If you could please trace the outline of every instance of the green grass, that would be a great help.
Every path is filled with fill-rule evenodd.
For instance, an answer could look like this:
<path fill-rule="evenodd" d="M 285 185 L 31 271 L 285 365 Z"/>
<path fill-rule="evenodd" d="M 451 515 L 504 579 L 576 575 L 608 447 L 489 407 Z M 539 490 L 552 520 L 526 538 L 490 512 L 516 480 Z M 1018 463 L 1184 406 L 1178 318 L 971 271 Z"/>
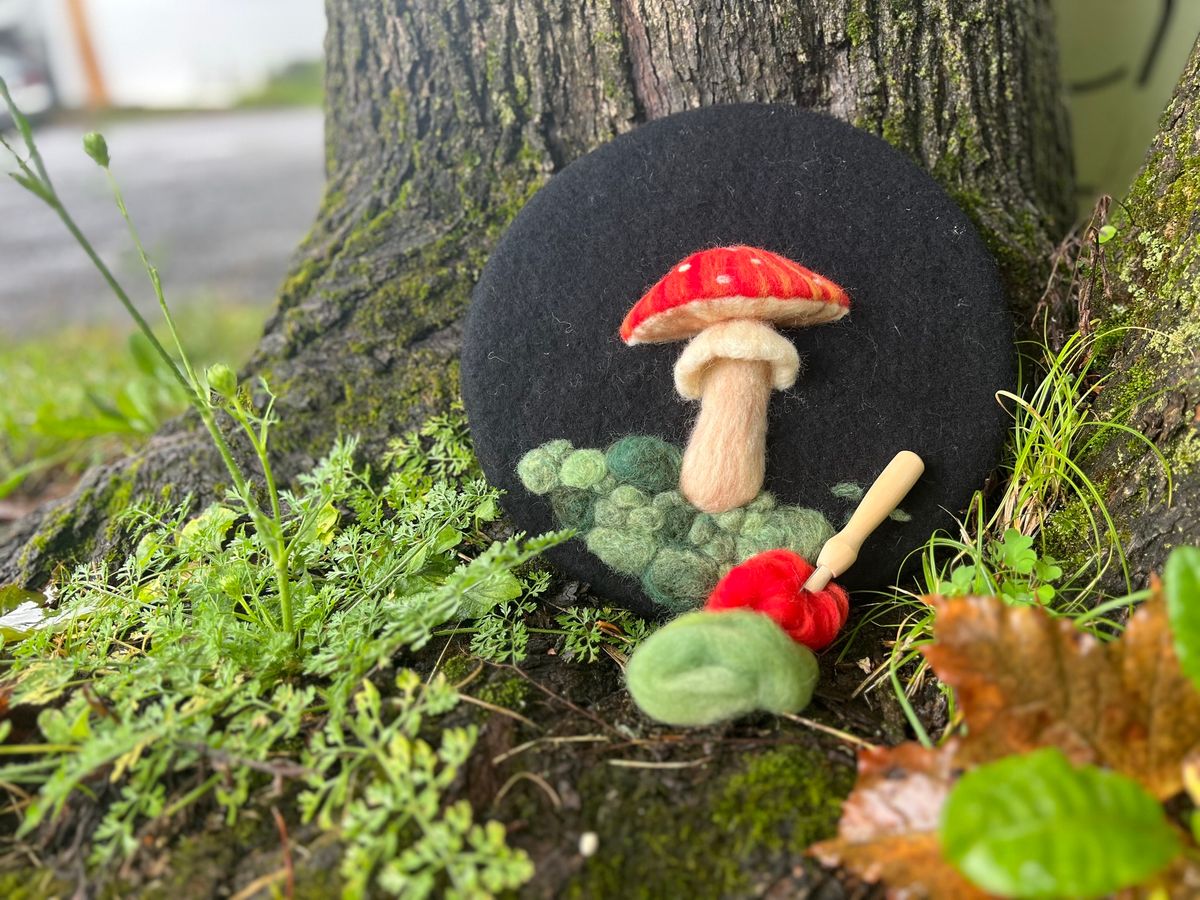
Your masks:
<path fill-rule="evenodd" d="M 1013 604 L 1035 604 L 1101 636 L 1119 633 L 1126 613 L 1144 594 L 1132 592 L 1121 536 L 1106 506 L 1104 487 L 1090 480 L 1081 463 L 1116 435 L 1143 443 L 1157 455 L 1171 487 L 1170 466 L 1150 440 L 1122 422 L 1130 410 L 1148 396 L 1131 396 L 1104 417 L 1096 412 L 1095 400 L 1112 375 L 1098 376 L 1093 370 L 1097 349 L 1126 329 L 1112 329 L 1087 335 L 1073 334 L 1057 352 L 1042 344 L 1025 347 L 1026 359 L 1037 359 L 1035 366 L 1025 365 L 1017 392 L 1001 392 L 996 398 L 1013 417 L 998 489 L 990 496 L 978 490 L 956 533 L 936 532 L 914 554 L 920 561 L 920 576 L 885 593 L 855 628 L 874 622 L 892 623 L 896 634 L 888 660 L 867 679 L 863 688 L 885 681 L 890 682 L 918 738 L 932 744 L 910 702 L 929 671 L 919 649 L 931 641 L 936 614 L 922 599 L 923 595 L 995 595 Z M 1112 595 L 1104 590 L 1112 574 L 1125 590 Z M 1051 553 L 1069 542 L 1071 559 L 1057 560 Z M 953 722 L 953 697 L 946 692 Z"/>
<path fill-rule="evenodd" d="M 292 64 L 275 73 L 262 88 L 241 98 L 236 105 L 242 108 L 254 108 L 300 106 L 321 107 L 324 98 L 323 67 L 322 62 L 315 61 Z"/>
<path fill-rule="evenodd" d="M 54 334 L 0 347 L 0 467 L 0 499 L 22 488 L 33 494 L 53 479 L 74 476 L 90 465 L 129 451 L 171 417 L 183 411 L 188 401 L 176 381 L 132 329 L 110 325 L 74 325 Z M 180 328 L 190 355 L 203 365 L 221 358 L 239 360 L 247 358 L 259 336 L 266 313 L 263 307 L 195 304 L 181 315 Z"/>

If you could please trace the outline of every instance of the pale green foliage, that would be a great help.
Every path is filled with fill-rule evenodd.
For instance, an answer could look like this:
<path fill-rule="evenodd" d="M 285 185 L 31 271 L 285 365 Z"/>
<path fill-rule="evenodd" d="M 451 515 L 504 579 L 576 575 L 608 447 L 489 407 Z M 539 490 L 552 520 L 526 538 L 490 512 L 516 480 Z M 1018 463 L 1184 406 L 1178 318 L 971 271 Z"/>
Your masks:
<path fill-rule="evenodd" d="M 311 787 L 299 798 L 306 820 L 316 819 L 325 829 L 337 829 L 348 846 L 341 867 L 344 896 L 359 897 L 369 894 L 374 881 L 383 891 L 402 897 L 477 897 L 515 888 L 533 876 L 532 864 L 524 853 L 507 848 L 503 826 L 496 823 L 476 824 L 469 803 L 460 800 L 443 809 L 443 795 L 450 789 L 471 752 L 477 736 L 474 728 L 443 729 L 437 747 L 418 737 L 424 720 L 445 714 L 457 704 L 458 696 L 440 676 L 425 684 L 414 671 L 402 670 L 395 678 L 396 695 L 386 701 L 372 682 L 365 678 L 353 698 L 353 711 L 341 721 L 332 718 L 312 739 L 305 761 L 313 773 L 308 780 Z"/>
<path fill-rule="evenodd" d="M 1056 592 L 1053 585 L 1062 575 L 1062 569 L 1051 556 L 1040 556 L 1034 546 L 1034 539 L 1010 527 L 1000 540 L 991 542 L 986 545 L 983 559 L 976 563 L 964 563 L 952 567 L 949 579 L 938 582 L 937 593 L 950 597 L 959 596 L 999 596 L 1012 603 L 1021 604 L 1048 604 L 1054 599 Z"/>
<path fill-rule="evenodd" d="M 10 703 L 48 707 L 38 717 L 44 743 L 7 750 L 20 760 L 0 768 L 0 780 L 33 794 L 20 829 L 26 834 L 102 772 L 120 792 L 106 809 L 91 846 L 95 865 L 133 853 L 144 824 L 211 796 L 231 822 L 272 775 L 308 784 L 303 808 L 347 843 L 342 873 L 351 896 L 377 890 L 411 897 L 450 893 L 466 896 L 515 888 L 531 874 L 527 858 L 505 848 L 502 829 L 474 822 L 469 806 L 441 801 L 474 742 L 473 730 L 449 730 L 432 746 L 417 733 L 455 705 L 458 696 L 439 679 L 423 686 L 412 672 L 380 680 L 398 653 L 427 644 L 438 626 L 469 613 L 484 614 L 514 592 L 527 597 L 546 588 L 545 575 L 518 578 L 513 572 L 562 536 L 489 542 L 479 528 L 496 516 L 496 493 L 481 480 L 435 481 L 416 461 L 419 449 L 411 449 L 380 486 L 354 465 L 355 443 L 342 442 L 290 492 L 282 492 L 284 535 L 305 575 L 293 585 L 297 634 L 262 628 L 262 598 L 273 591 L 273 567 L 256 528 L 226 505 L 214 504 L 195 517 L 181 509 L 138 507 L 124 516 L 137 544 L 119 567 L 81 566 L 60 583 L 57 621 L 6 647 Z M 440 424 L 440 457 L 470 458 L 460 421 Z M 205 769 L 219 773 L 199 782 L 174 776 Z"/>
<path fill-rule="evenodd" d="M 27 485 L 35 495 L 42 483 L 63 471 L 72 475 L 136 446 L 169 419 L 187 408 L 186 392 L 143 336 L 111 325 L 73 325 L 48 336 L 25 339 L 18 342 L 0 342 L 0 424 L 0 499 Z M 226 306 L 208 300 L 185 307 L 178 324 L 189 354 L 206 364 L 219 356 L 246 358 L 261 332 L 264 312 L 259 308 Z"/>
<path fill-rule="evenodd" d="M 480 658 L 499 663 L 519 663 L 526 658 L 530 632 L 561 636 L 564 644 L 563 658 L 588 664 L 598 660 L 605 647 L 628 656 L 649 634 L 650 628 L 645 621 L 627 611 L 608 607 L 569 607 L 554 617 L 559 628 L 531 628 L 525 620 L 536 608 L 532 600 L 526 599 L 517 602 L 503 603 L 469 629 L 472 633 L 471 651 Z M 532 598 L 536 592 L 530 588 L 525 595 Z"/>

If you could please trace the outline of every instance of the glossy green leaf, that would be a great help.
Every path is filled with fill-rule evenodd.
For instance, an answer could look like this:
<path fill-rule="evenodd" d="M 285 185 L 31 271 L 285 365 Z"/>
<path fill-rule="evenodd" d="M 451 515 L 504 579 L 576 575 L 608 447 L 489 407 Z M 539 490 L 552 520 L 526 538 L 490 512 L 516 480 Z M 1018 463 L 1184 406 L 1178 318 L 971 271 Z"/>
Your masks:
<path fill-rule="evenodd" d="M 1168 558 L 1164 573 L 1164 589 L 1170 626 L 1180 667 L 1200 691 L 1200 547 L 1181 547 L 1175 549 Z"/>
<path fill-rule="evenodd" d="M 1046 748 L 979 767 L 963 776 L 952 790 L 943 810 L 940 837 L 943 853 L 970 880 L 988 892 L 1011 897 L 1097 897 L 1141 883 L 1164 867 L 1180 852 L 1180 842 L 1156 799 L 1130 778 L 1091 766 L 1074 767 L 1057 748 Z"/>

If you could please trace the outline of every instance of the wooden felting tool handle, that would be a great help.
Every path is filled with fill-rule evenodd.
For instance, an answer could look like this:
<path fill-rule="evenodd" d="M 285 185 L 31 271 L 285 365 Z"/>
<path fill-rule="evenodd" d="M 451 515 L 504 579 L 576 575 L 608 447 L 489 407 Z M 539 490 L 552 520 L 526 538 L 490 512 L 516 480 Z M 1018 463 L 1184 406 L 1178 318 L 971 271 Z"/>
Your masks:
<path fill-rule="evenodd" d="M 891 460 L 866 493 L 845 527 L 825 543 L 816 561 L 817 568 L 803 586 L 803 590 L 816 591 L 823 590 L 831 579 L 841 575 L 854 563 L 865 540 L 900 504 L 924 471 L 924 463 L 917 454 L 907 450 L 900 452 Z"/>

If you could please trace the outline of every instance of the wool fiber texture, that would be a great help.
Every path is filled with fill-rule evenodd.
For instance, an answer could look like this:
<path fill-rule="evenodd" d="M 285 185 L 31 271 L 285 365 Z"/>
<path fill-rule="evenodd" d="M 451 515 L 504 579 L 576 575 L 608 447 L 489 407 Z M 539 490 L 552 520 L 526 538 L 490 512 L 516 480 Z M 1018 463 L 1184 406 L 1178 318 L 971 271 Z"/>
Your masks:
<path fill-rule="evenodd" d="M 904 503 L 910 522 L 887 521 L 866 541 L 856 565 L 838 580 L 848 589 L 878 589 L 892 584 L 908 555 L 938 528 L 949 530 L 999 459 L 1008 420 L 994 392 L 1015 387 L 1013 329 L 994 262 L 967 216 L 926 173 L 881 140 L 840 121 L 789 106 L 737 104 L 701 108 L 649 122 L 569 164 L 528 201 L 490 254 L 473 294 L 463 336 L 461 383 L 474 445 L 488 481 L 505 492 L 501 503 L 516 528 L 536 534 L 556 527 L 552 502 L 524 488 L 516 466 L 529 449 L 563 438 L 577 448 L 608 448 L 627 434 L 651 435 L 682 449 L 698 413 L 675 393 L 674 368 L 684 343 L 626 346 L 618 332 L 630 308 L 679 261 L 704 248 L 747 244 L 793 259 L 844 288 L 853 306 L 848 316 L 827 325 L 779 330 L 804 360 L 804 374 L 791 389 L 770 395 L 764 489 L 783 505 L 817 510 L 831 522 L 842 522 L 847 506 L 829 491 L 836 483 L 870 484 L 900 448 L 912 449 L 928 463 L 925 475 Z M 577 539 L 549 550 L 548 559 L 608 601 L 648 614 L 655 608 L 637 578 L 607 567 Z"/>
<path fill-rule="evenodd" d="M 705 376 L 709 367 L 718 359 L 733 359 L 768 363 L 772 388 L 779 390 L 789 389 L 795 383 L 800 366 L 799 356 L 793 344 L 768 325 L 748 320 L 733 320 L 711 326 L 691 340 L 680 355 L 674 370 L 676 391 L 686 399 L 700 399 L 703 395 Z"/>
<path fill-rule="evenodd" d="M 677 613 L 698 608 L 712 592 L 725 571 L 766 549 L 787 548 L 805 557 L 813 558 L 835 529 L 818 510 L 779 505 L 772 495 L 763 493 L 744 506 L 712 516 L 692 506 L 676 488 L 652 491 L 679 481 L 680 450 L 651 436 L 626 436 L 605 451 L 565 447 L 557 440 L 529 451 L 516 466 L 525 490 L 547 497 L 559 527 L 575 528 L 588 552 L 612 570 L 637 580 L 643 597 L 662 610 Z M 605 471 L 592 471 L 591 462 L 602 460 Z M 570 486 L 572 481 L 592 483 L 592 488 Z M 576 469 L 587 468 L 587 479 L 577 478 Z"/>
<path fill-rule="evenodd" d="M 680 491 L 693 505 L 707 512 L 723 512 L 749 503 L 762 489 L 766 466 L 767 410 L 772 390 L 768 363 L 756 360 L 717 359 L 708 366 L 703 377 L 704 400 L 683 456 Z"/>
<path fill-rule="evenodd" d="M 746 609 L 721 612 L 692 612 L 674 620 L 646 639 L 635 651 L 626 668 L 626 683 L 635 702 L 651 718 L 670 725 L 699 726 L 735 718 L 752 712 L 795 713 L 807 706 L 818 678 L 818 666 L 811 651 L 790 639 L 769 617 Z"/>
<path fill-rule="evenodd" d="M 783 549 L 774 549 L 754 556 L 729 571 L 721 580 L 705 604 L 705 610 L 712 611 L 743 608 L 755 610 L 769 617 L 794 640 L 813 650 L 820 650 L 832 643 L 848 617 L 850 601 L 845 590 L 833 582 L 820 592 L 804 591 L 802 587 L 814 570 L 813 566 L 797 554 Z"/>

